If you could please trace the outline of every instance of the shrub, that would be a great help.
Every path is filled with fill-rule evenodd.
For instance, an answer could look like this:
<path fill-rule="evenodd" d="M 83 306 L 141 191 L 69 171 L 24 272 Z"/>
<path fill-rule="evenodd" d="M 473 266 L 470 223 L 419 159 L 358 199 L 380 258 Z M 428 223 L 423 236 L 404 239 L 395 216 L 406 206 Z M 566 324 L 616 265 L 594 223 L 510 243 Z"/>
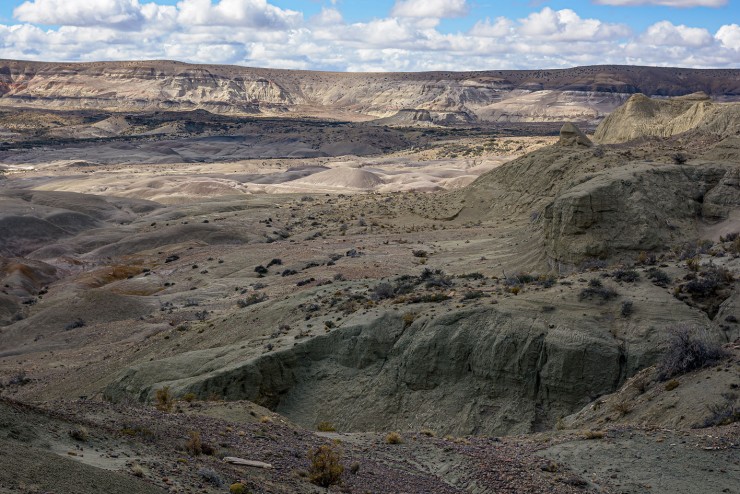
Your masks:
<path fill-rule="evenodd" d="M 337 430 L 336 429 L 333 425 L 333 424 L 327 421 L 323 421 L 318 424 L 317 429 L 318 431 L 323 432 L 334 432 Z"/>
<path fill-rule="evenodd" d="M 584 433 L 584 438 L 588 440 L 602 439 L 606 436 L 605 432 L 601 431 L 597 431 L 589 430 Z"/>
<path fill-rule="evenodd" d="M 247 489 L 245 485 L 241 482 L 237 482 L 230 485 L 229 490 L 230 494 L 247 494 Z"/>
<path fill-rule="evenodd" d="M 425 268 L 422 272 L 419 278 L 424 283 L 427 288 L 431 288 L 435 287 L 446 288 L 453 286 L 452 278 L 444 273 L 443 271 L 438 269 L 433 271 L 427 268 Z"/>
<path fill-rule="evenodd" d="M 667 348 L 657 366 L 658 378 L 663 381 L 675 376 L 708 366 L 720 360 L 724 355 L 721 346 L 708 340 L 705 330 L 685 325 L 680 325 L 670 329 Z"/>
<path fill-rule="evenodd" d="M 592 271 L 606 268 L 607 266 L 606 261 L 599 259 L 589 259 L 582 262 L 580 266 L 580 271 Z"/>
<path fill-rule="evenodd" d="M 220 488 L 224 486 L 224 481 L 217 472 L 210 468 L 202 468 L 198 471 L 198 475 L 205 481 L 209 483 L 215 487 Z"/>
<path fill-rule="evenodd" d="M 197 399 L 197 395 L 193 392 L 189 392 L 182 396 L 182 400 L 188 403 L 191 403 Z"/>
<path fill-rule="evenodd" d="M 267 265 L 268 268 L 273 266 L 276 265 L 282 265 L 282 260 L 278 258 L 275 258 L 271 260 Z"/>
<path fill-rule="evenodd" d="M 417 316 L 417 314 L 413 312 L 408 312 L 403 314 L 402 318 L 404 325 L 404 329 L 407 328 L 413 323 Z"/>
<path fill-rule="evenodd" d="M 268 273 L 268 269 L 261 265 L 258 266 L 254 268 L 254 272 L 258 274 L 263 275 Z"/>
<path fill-rule="evenodd" d="M 638 281 L 640 277 L 638 271 L 632 270 L 618 269 L 611 274 L 618 281 L 622 281 L 630 283 Z"/>
<path fill-rule="evenodd" d="M 485 297 L 487 296 L 485 292 L 478 290 L 473 290 L 475 291 L 470 291 L 466 292 L 463 296 L 463 300 L 473 300 Z"/>
<path fill-rule="evenodd" d="M 340 461 L 340 454 L 327 445 L 324 445 L 314 450 L 310 450 L 308 454 L 308 458 L 310 462 L 309 473 L 309 480 L 316 485 L 327 488 L 340 482 L 341 476 L 344 470 L 344 468 Z"/>
<path fill-rule="evenodd" d="M 485 277 L 482 273 L 476 272 L 472 272 L 474 273 L 469 273 L 458 275 L 459 278 L 471 280 L 480 280 L 485 278 Z"/>
<path fill-rule="evenodd" d="M 428 257 L 428 252 L 424 250 L 413 250 L 412 253 L 414 257 L 420 258 L 424 258 Z"/>
<path fill-rule="evenodd" d="M 78 318 L 65 325 L 65 330 L 70 330 L 84 327 L 86 325 L 85 321 L 80 318 Z"/>
<path fill-rule="evenodd" d="M 375 286 L 372 291 L 371 296 L 372 300 L 381 300 L 393 298 L 395 295 L 396 291 L 390 283 L 386 282 L 382 282 Z"/>
<path fill-rule="evenodd" d="M 248 296 L 247 298 L 238 300 L 237 303 L 238 307 L 243 308 L 249 307 L 249 306 L 257 304 L 267 300 L 268 298 L 267 294 L 262 293 L 258 294 L 254 293 Z"/>
<path fill-rule="evenodd" d="M 630 300 L 626 300 L 622 302 L 621 309 L 621 315 L 624 317 L 629 317 L 632 313 L 634 309 L 633 310 L 634 303 Z"/>
<path fill-rule="evenodd" d="M 410 297 L 407 301 L 412 304 L 419 303 L 436 303 L 446 301 L 451 298 L 449 295 L 441 293 L 433 293 L 431 294 L 426 294 Z"/>
<path fill-rule="evenodd" d="M 199 432 L 195 431 L 190 431 L 189 434 L 190 438 L 185 444 L 185 449 L 193 456 L 197 456 L 203 453 L 202 442 L 201 436 Z"/>
<path fill-rule="evenodd" d="M 617 297 L 617 292 L 613 288 L 609 287 L 596 287 L 590 286 L 583 289 L 579 294 L 579 300 L 583 301 L 587 299 L 599 298 L 603 301 L 607 301 Z"/>
<path fill-rule="evenodd" d="M 738 401 L 738 395 L 734 393 L 722 393 L 723 402 L 707 406 L 711 414 L 711 415 L 705 419 L 704 423 L 700 426 L 705 427 L 709 427 L 727 425 L 740 421 L 740 404 Z"/>
<path fill-rule="evenodd" d="M 682 153 L 677 153 L 673 155 L 672 154 L 671 158 L 675 164 L 682 165 L 686 163 L 688 158 Z"/>
<path fill-rule="evenodd" d="M 164 412 L 171 412 L 174 404 L 174 397 L 168 385 L 155 392 L 155 401 L 157 409 Z"/>
<path fill-rule="evenodd" d="M 402 436 L 397 432 L 391 432 L 386 436 L 385 440 L 387 444 L 394 444 L 392 445 L 402 444 L 403 442 Z"/>
<path fill-rule="evenodd" d="M 69 436 L 73 439 L 81 442 L 85 442 L 88 440 L 89 436 L 88 432 L 86 428 L 82 426 L 77 426 L 69 431 Z"/>
<path fill-rule="evenodd" d="M 676 389 L 680 384 L 679 380 L 674 379 L 668 382 L 667 382 L 664 388 L 667 391 L 671 391 Z"/>
<path fill-rule="evenodd" d="M 647 275 L 649 279 L 653 281 L 654 284 L 664 287 L 672 281 L 670 277 L 666 272 L 658 268 L 654 268 L 647 269 Z"/>
<path fill-rule="evenodd" d="M 359 472 L 360 468 L 360 463 L 358 462 L 353 462 L 350 467 L 350 472 L 354 475 L 355 475 Z"/>

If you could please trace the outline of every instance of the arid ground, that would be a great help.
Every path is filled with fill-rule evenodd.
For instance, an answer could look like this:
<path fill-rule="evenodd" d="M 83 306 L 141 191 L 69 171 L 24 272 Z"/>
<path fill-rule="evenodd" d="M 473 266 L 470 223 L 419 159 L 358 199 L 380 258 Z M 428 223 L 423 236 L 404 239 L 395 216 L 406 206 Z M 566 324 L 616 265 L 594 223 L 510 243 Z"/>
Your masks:
<path fill-rule="evenodd" d="M 618 109 L 563 125 L 563 118 L 447 121 L 418 109 L 374 116 L 353 108 L 265 115 L 197 108 L 65 108 L 38 100 L 5 104 L 0 117 L 0 493 L 203 492 L 304 493 L 329 491 L 361 493 L 554 492 L 652 493 L 740 492 L 740 291 L 740 107 L 724 98 L 702 94 L 654 99 L 638 94 L 622 97 Z M 339 468 L 321 468 L 307 456 L 322 446 L 338 456 Z M 251 461 L 242 466 L 225 457 Z"/>

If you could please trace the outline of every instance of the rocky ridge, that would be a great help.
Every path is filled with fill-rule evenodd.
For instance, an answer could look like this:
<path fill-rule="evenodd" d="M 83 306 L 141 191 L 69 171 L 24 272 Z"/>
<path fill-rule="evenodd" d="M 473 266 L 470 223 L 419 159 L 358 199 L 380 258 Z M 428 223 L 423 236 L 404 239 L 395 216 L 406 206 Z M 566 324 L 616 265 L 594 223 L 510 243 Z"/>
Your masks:
<path fill-rule="evenodd" d="M 203 109 L 217 113 L 284 115 L 332 115 L 336 118 L 367 119 L 390 117 L 404 111 L 418 111 L 425 122 L 424 111 L 439 112 L 441 121 L 519 122 L 576 120 L 598 121 L 635 93 L 663 96 L 677 96 L 702 91 L 718 100 L 740 98 L 738 70 L 706 70 L 611 66 L 598 66 L 556 70 L 366 74 L 310 72 L 209 65 L 192 65 L 169 61 L 130 62 L 60 63 L 0 61 L 0 106 L 54 109 L 100 109 L 120 111 L 181 110 Z"/>

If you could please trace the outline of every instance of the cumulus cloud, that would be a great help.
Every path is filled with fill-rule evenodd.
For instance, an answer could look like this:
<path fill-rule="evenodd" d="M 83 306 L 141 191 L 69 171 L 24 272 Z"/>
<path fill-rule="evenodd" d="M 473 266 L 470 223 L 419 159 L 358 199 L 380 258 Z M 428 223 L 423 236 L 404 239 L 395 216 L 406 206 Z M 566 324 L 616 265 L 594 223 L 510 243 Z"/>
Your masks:
<path fill-rule="evenodd" d="M 720 7 L 728 4 L 728 0 L 595 0 L 595 4 L 618 6 L 628 6 L 651 5 L 685 8 L 698 7 Z"/>
<path fill-rule="evenodd" d="M 674 25 L 667 21 L 662 21 L 648 27 L 645 33 L 641 36 L 641 40 L 645 43 L 656 46 L 695 47 L 699 47 L 711 45 L 714 41 L 713 36 L 705 29 L 688 27 L 684 25 Z"/>
<path fill-rule="evenodd" d="M 736 24 L 722 26 L 716 33 L 715 38 L 726 48 L 740 52 L 740 26 Z"/>
<path fill-rule="evenodd" d="M 605 23 L 596 19 L 582 19 L 574 10 L 566 9 L 556 11 L 546 6 L 542 11 L 532 13 L 526 18 L 522 20 L 520 29 L 523 34 L 536 38 L 565 41 L 599 40 L 620 38 L 629 35 L 631 30 L 625 25 Z"/>
<path fill-rule="evenodd" d="M 441 18 L 449 18 L 465 16 L 468 12 L 467 0 L 397 0 L 391 12 L 392 16 L 400 17 Z"/>
<path fill-rule="evenodd" d="M 705 29 L 659 21 L 638 34 L 625 26 L 582 17 L 572 9 L 557 10 L 545 7 L 522 19 L 500 18 L 480 20 L 466 32 L 444 32 L 439 28 L 442 17 L 456 15 L 468 7 L 467 2 L 444 2 L 404 0 L 396 2 L 395 8 L 410 8 L 416 5 L 415 15 L 393 15 L 364 22 L 348 22 L 336 7 L 327 7 L 311 18 L 304 18 L 302 13 L 276 7 L 267 0 L 180 0 L 174 5 L 165 6 L 142 0 L 29 0 L 16 9 L 16 18 L 24 23 L 0 26 L 0 58 L 81 61 L 167 58 L 199 63 L 224 63 L 283 68 L 365 71 L 468 70 L 519 68 L 549 68 L 598 64 L 633 64 L 711 67 L 737 67 L 740 63 L 740 26 L 733 24 L 722 26 L 713 34 Z"/>
<path fill-rule="evenodd" d="M 179 11 L 178 20 L 182 25 L 231 26 L 237 26 L 255 28 L 283 29 L 296 26 L 302 21 L 302 14 L 295 11 L 281 9 L 270 4 L 265 0 L 219 0 L 215 5 L 209 0 L 181 0 L 177 5 Z"/>
<path fill-rule="evenodd" d="M 87 26 L 113 26 L 126 29 L 132 29 L 138 27 L 144 19 L 138 0 L 31 0 L 19 5 L 14 11 L 14 16 L 21 21 L 35 24 L 54 25 Z"/>

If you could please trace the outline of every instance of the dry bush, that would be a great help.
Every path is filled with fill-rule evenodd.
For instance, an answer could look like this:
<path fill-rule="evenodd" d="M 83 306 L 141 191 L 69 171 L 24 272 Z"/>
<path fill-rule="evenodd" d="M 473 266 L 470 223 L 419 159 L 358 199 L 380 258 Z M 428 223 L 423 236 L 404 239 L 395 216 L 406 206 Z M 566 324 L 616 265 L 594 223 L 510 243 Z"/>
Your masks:
<path fill-rule="evenodd" d="M 241 482 L 237 482 L 230 485 L 229 492 L 231 494 L 247 494 L 247 489 L 245 485 Z"/>
<path fill-rule="evenodd" d="M 323 432 L 334 432 L 337 430 L 336 429 L 333 424 L 327 421 L 323 421 L 318 424 L 317 429 L 318 431 Z"/>
<path fill-rule="evenodd" d="M 606 435 L 606 433 L 602 431 L 597 431 L 589 430 L 584 433 L 584 438 L 588 440 L 590 440 L 603 439 Z"/>
<path fill-rule="evenodd" d="M 611 407 L 614 412 L 618 413 L 620 417 L 624 416 L 628 414 L 632 411 L 632 406 L 630 403 L 626 402 L 621 402 L 615 404 Z"/>
<path fill-rule="evenodd" d="M 391 432 L 386 436 L 385 440 L 387 444 L 402 444 L 403 442 L 402 436 L 397 432 Z"/>
<path fill-rule="evenodd" d="M 190 431 L 189 434 L 190 438 L 185 444 L 185 449 L 193 456 L 197 456 L 203 453 L 203 446 L 201 436 L 199 432 L 195 431 Z"/>
<path fill-rule="evenodd" d="M 188 403 L 191 403 L 197 399 L 197 395 L 193 392 L 189 392 L 182 396 L 182 400 Z"/>
<path fill-rule="evenodd" d="M 174 397 L 168 385 L 162 388 L 157 390 L 155 394 L 156 408 L 161 411 L 168 412 L 172 411 L 174 403 Z"/>
<path fill-rule="evenodd" d="M 666 383 L 664 389 L 667 391 L 671 391 L 677 388 L 680 384 L 678 380 L 674 379 Z"/>
<path fill-rule="evenodd" d="M 344 468 L 341 462 L 340 454 L 328 445 L 324 445 L 314 450 L 310 450 L 308 454 L 308 458 L 310 462 L 309 473 L 309 480 L 316 485 L 327 488 L 332 485 L 339 484 Z"/>
<path fill-rule="evenodd" d="M 89 439 L 89 434 L 86 428 L 82 426 L 76 426 L 71 430 L 69 432 L 69 436 L 74 439 L 81 442 L 85 442 Z"/>
<path fill-rule="evenodd" d="M 657 366 L 659 380 L 664 381 L 672 377 L 711 365 L 725 356 L 725 352 L 719 344 L 709 341 L 706 330 L 682 324 L 669 329 L 670 333 L 668 341 L 668 346 Z"/>

